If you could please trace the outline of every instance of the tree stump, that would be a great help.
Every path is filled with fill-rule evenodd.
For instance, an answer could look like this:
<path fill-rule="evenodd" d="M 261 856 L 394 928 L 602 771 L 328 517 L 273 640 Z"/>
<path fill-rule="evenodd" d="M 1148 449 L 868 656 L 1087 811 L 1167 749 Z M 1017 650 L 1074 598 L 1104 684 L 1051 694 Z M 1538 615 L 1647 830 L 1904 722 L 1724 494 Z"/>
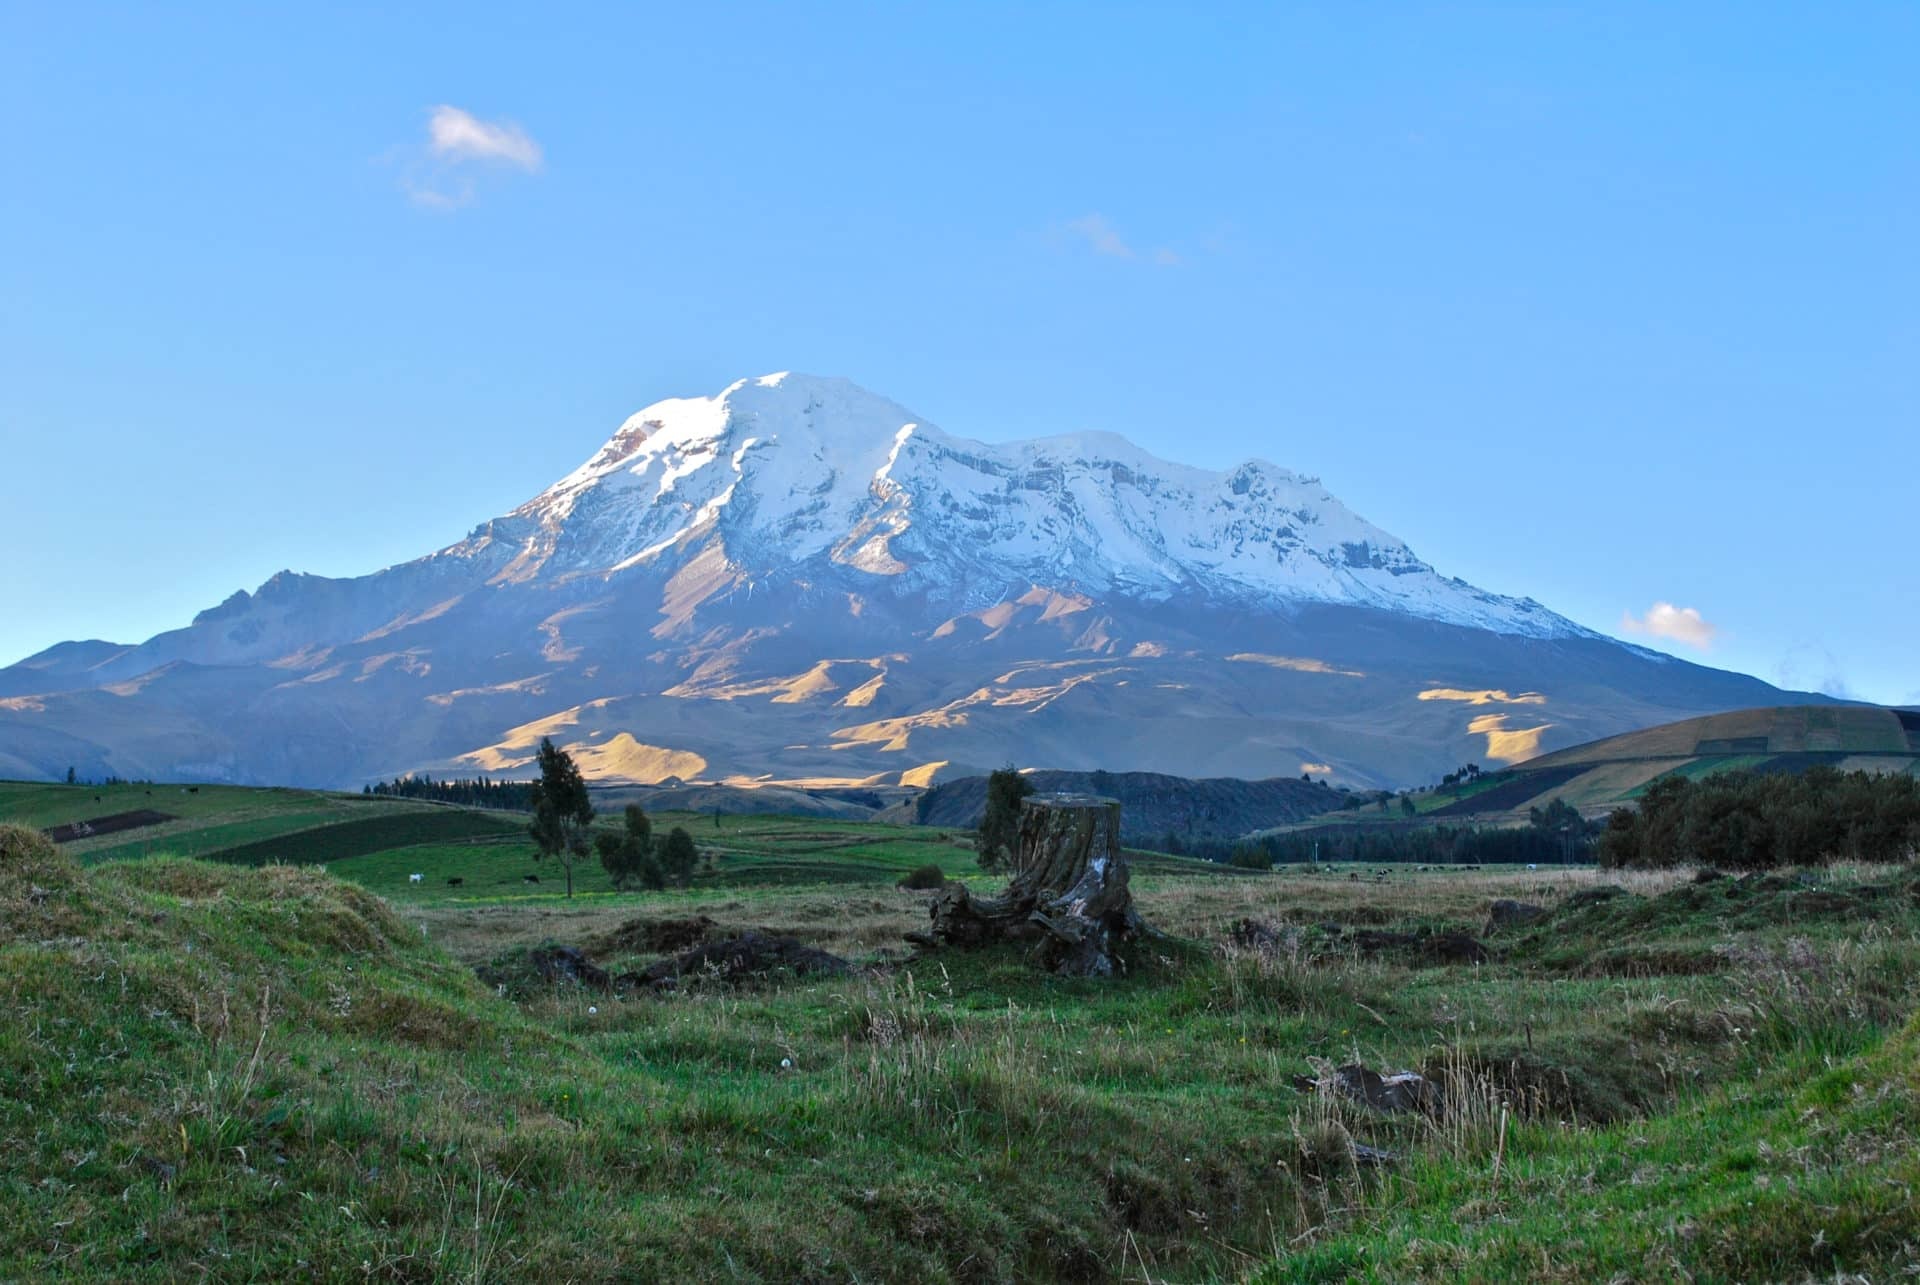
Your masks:
<path fill-rule="evenodd" d="M 1022 803 L 1013 876 L 1007 889 L 999 897 L 975 899 L 961 882 L 949 882 L 932 901 L 930 932 L 908 936 L 920 944 L 971 946 L 1006 940 L 1032 940 L 1042 965 L 1059 974 L 1074 976 L 1108 976 L 1116 970 L 1115 943 L 1145 931 L 1128 891 L 1128 868 L 1120 843 L 1120 804 L 1113 800 L 1085 794 L 1032 795 Z"/>

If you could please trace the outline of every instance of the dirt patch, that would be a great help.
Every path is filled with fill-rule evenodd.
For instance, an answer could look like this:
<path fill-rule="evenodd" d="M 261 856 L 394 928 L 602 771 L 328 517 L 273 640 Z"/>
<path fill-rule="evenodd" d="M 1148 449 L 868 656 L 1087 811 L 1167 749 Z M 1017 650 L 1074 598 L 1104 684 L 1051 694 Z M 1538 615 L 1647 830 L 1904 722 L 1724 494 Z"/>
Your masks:
<path fill-rule="evenodd" d="M 149 809 L 141 809 L 76 821 L 47 829 L 43 832 L 55 843 L 65 843 L 158 825 L 177 819 L 172 815 Z"/>

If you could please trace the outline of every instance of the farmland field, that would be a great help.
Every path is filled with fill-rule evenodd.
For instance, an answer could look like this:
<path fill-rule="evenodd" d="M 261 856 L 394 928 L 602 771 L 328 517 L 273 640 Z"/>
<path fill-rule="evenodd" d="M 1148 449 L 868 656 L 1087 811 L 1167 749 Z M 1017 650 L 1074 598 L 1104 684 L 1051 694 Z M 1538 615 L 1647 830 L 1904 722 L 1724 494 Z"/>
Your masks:
<path fill-rule="evenodd" d="M 1156 935 L 1129 951 L 1122 977 L 1086 982 L 1040 974 L 1019 947 L 911 953 L 902 934 L 925 926 L 928 895 L 894 887 L 901 872 L 930 863 L 985 890 L 995 887 L 954 832 L 797 818 L 661 815 L 695 833 L 705 859 L 690 888 L 618 893 L 595 863 L 580 864 L 571 901 L 506 815 L 290 794 L 199 810 L 205 829 L 300 821 L 300 829 L 211 848 L 247 863 L 114 856 L 83 867 L 48 849 L 0 864 L 1 1278 L 315 1278 L 1344 1280 L 1891 1278 L 1915 1265 L 1920 1236 L 1910 1199 L 1920 1136 L 1910 977 L 1920 958 L 1920 884 L 1911 868 L 1841 868 L 1696 883 L 1691 873 L 1294 867 L 1252 875 L 1170 858 L 1143 861 L 1132 888 Z M 658 957 L 645 943 L 666 929 L 712 940 L 768 929 L 851 960 L 848 974 L 609 994 L 516 971 L 543 942 L 569 943 L 615 974 Z M 1441 1114 L 1390 1112 L 1298 1084 L 1341 1063 L 1421 1070 L 1447 1094 Z M 1370 934 L 1465 933 L 1485 945 L 1479 964 L 1364 944 Z M 251 865 L 259 844 L 298 841 L 326 866 Z M 362 851 L 378 835 L 404 841 L 460 816 L 475 832 Z M 1533 922 L 1490 925 L 1489 905 L 1504 897 L 1538 905 Z"/>

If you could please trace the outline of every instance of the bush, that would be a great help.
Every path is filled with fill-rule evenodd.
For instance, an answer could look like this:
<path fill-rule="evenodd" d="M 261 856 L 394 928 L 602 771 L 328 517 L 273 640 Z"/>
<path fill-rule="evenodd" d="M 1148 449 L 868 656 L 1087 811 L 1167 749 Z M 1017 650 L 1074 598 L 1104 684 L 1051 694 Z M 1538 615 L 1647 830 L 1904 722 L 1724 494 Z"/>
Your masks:
<path fill-rule="evenodd" d="M 1697 781 L 1673 775 L 1656 781 L 1644 794 L 1637 814 L 1623 810 L 1614 813 L 1599 844 L 1604 865 L 1650 867 L 1695 864 L 1725 869 L 1748 869 L 1817 864 L 1837 859 L 1872 862 L 1911 859 L 1920 847 L 1920 780 L 1907 776 L 1838 771 L 1823 765 L 1799 774 L 1719 773 Z"/>
<path fill-rule="evenodd" d="M 1032 785 L 1012 764 L 990 773 L 985 811 L 978 833 L 977 847 L 979 864 L 985 869 L 994 870 L 1009 864 L 1017 846 L 1019 819 L 1023 800 L 1035 791 Z"/>
<path fill-rule="evenodd" d="M 909 872 L 900 879 L 896 886 L 902 889 L 917 890 L 927 890 L 941 888 L 946 880 L 944 873 L 939 866 L 932 864 L 925 864 Z"/>

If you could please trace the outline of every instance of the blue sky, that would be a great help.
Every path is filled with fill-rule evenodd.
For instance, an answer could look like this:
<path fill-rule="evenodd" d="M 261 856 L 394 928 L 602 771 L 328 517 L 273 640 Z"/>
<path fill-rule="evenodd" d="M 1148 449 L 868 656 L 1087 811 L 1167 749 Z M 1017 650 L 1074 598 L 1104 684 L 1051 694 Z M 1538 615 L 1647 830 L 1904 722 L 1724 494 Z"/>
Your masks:
<path fill-rule="evenodd" d="M 10 128 L 0 210 L 0 477 L 12 552 L 0 567 L 0 664 L 67 637 L 144 638 L 283 568 L 354 575 L 440 547 L 574 467 L 633 408 L 780 368 L 849 376 L 956 432 L 993 439 L 1090 428 L 1115 430 L 1166 456 L 1219 467 L 1256 454 L 1310 474 L 1444 571 L 1619 633 L 1627 615 L 1665 630 L 1636 640 L 1769 679 L 1883 700 L 1920 701 L 1920 81 L 1920 6 L 1208 6 L 535 6 L 185 6 L 0 5 L 0 111 Z"/>

